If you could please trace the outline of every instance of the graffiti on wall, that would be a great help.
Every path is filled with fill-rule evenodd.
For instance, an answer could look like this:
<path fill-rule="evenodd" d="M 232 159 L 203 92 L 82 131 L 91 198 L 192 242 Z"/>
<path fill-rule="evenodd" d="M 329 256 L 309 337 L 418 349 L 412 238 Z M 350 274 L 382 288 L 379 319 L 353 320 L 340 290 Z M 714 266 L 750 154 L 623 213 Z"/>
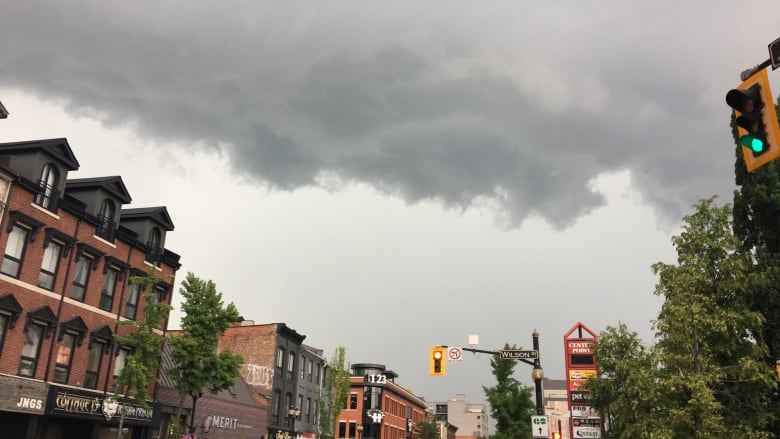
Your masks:
<path fill-rule="evenodd" d="M 254 364 L 243 364 L 241 368 L 241 375 L 249 386 L 256 386 L 270 388 L 272 385 L 274 370 L 265 366 Z"/>

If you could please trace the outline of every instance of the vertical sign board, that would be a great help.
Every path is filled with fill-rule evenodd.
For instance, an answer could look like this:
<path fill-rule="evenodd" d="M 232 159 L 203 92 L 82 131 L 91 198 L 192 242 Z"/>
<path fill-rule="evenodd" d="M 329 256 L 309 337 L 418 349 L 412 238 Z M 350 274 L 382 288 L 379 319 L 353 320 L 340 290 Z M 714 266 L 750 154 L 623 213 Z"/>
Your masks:
<path fill-rule="evenodd" d="M 570 420 L 570 437 L 579 438 L 583 437 L 596 439 L 602 437 L 602 424 L 600 415 L 592 408 L 590 392 L 580 386 L 589 378 L 596 375 L 596 362 L 594 346 L 598 338 L 597 334 L 579 321 L 564 336 L 564 343 L 566 363 L 566 376 L 569 411 L 571 415 Z"/>

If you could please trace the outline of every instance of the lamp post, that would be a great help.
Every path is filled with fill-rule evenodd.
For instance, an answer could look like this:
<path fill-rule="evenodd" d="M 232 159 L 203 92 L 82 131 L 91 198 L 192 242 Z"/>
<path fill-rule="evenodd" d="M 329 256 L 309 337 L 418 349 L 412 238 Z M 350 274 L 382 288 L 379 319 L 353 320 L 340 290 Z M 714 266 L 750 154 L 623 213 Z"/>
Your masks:
<path fill-rule="evenodd" d="M 189 429 L 189 434 L 191 435 L 195 434 L 196 430 L 195 422 L 196 404 L 198 399 L 202 396 L 203 392 L 196 393 L 191 393 L 192 401 L 192 412 Z"/>
<path fill-rule="evenodd" d="M 540 416 L 544 416 L 544 409 L 542 389 L 542 380 L 545 375 L 540 363 L 540 355 L 537 355 L 537 357 L 534 361 L 533 368 L 531 376 L 535 384 L 536 404 L 536 414 Z M 537 330 L 532 333 L 533 347 L 534 350 L 539 351 L 539 334 Z"/>
<path fill-rule="evenodd" d="M 358 424 L 356 428 L 357 430 L 358 439 L 361 439 L 363 429 L 363 425 L 362 424 Z"/>

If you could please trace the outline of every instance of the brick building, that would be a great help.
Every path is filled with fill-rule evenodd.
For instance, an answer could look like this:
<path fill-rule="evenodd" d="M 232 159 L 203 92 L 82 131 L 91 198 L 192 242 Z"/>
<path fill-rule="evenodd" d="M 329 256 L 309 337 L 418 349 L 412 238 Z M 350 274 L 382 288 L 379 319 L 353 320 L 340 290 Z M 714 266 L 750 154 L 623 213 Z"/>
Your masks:
<path fill-rule="evenodd" d="M 315 438 L 318 434 L 319 408 L 320 401 L 319 397 L 324 369 L 324 361 L 319 350 L 303 344 L 305 337 L 283 323 L 255 324 L 251 321 L 242 321 L 227 330 L 220 340 L 219 349 L 228 349 L 242 356 L 245 362 L 241 369 L 241 376 L 251 390 L 254 398 L 261 410 L 266 437 L 272 439 Z"/>
<path fill-rule="evenodd" d="M 119 410 L 125 410 L 124 424 L 132 438 L 151 437 L 159 416 L 157 404 L 153 402 L 150 410 L 143 409 L 132 400 L 122 399 L 117 405 L 106 398 L 113 393 L 115 377 L 124 365 L 130 348 L 114 343 L 113 334 L 133 330 L 129 325 L 117 325 L 117 320 L 134 320 L 146 305 L 140 286 L 131 282 L 129 277 L 153 272 L 167 280 L 155 286 L 154 300 L 170 303 L 173 278 L 180 265 L 179 256 L 165 248 L 166 234 L 174 228 L 165 206 L 143 209 L 121 209 L 132 200 L 120 176 L 69 180 L 68 173 L 78 170 L 79 164 L 65 138 L 0 144 L 0 247 L 4 252 L 0 270 L 0 421 L 7 437 L 54 439 L 65 437 L 101 438 L 116 437 Z"/>
<path fill-rule="evenodd" d="M 415 424 L 426 421 L 426 405 L 424 400 L 414 395 L 396 383 L 397 374 L 387 369 L 382 364 L 360 363 L 351 366 L 350 389 L 345 408 L 341 411 L 335 427 L 335 439 L 411 439 Z"/>
<path fill-rule="evenodd" d="M 208 439 L 234 439 L 259 438 L 267 433 L 262 424 L 262 411 L 253 398 L 251 390 L 240 377 L 230 388 L 214 393 L 207 390 L 197 400 L 195 418 L 196 436 Z M 192 413 L 192 398 L 186 395 L 182 401 L 175 388 L 175 383 L 164 371 L 174 367 L 172 360 L 170 346 L 166 343 L 163 348 L 162 364 L 157 399 L 160 406 L 161 418 L 159 439 L 179 439 L 174 434 L 174 427 L 180 401 L 183 405 L 179 422 L 183 429 L 181 431 L 187 432 Z"/>

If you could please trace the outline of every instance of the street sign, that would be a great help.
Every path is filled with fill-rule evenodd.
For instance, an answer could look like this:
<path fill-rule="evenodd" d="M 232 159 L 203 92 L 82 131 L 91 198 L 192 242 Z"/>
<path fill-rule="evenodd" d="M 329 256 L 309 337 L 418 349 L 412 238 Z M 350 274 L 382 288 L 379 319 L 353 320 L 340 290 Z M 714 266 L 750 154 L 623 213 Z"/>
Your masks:
<path fill-rule="evenodd" d="M 549 427 L 546 416 L 532 416 L 531 419 L 532 436 L 535 438 L 545 438 L 545 439 L 549 437 Z"/>
<path fill-rule="evenodd" d="M 537 359 L 539 358 L 539 354 L 538 350 L 500 350 L 499 355 L 501 359 L 514 359 L 518 360 Z"/>
<path fill-rule="evenodd" d="M 448 360 L 451 361 L 461 361 L 462 359 L 462 348 L 460 347 L 449 347 L 447 351 Z"/>
<path fill-rule="evenodd" d="M 780 67 L 780 37 L 768 45 L 769 52 L 772 69 L 774 70 Z"/>

